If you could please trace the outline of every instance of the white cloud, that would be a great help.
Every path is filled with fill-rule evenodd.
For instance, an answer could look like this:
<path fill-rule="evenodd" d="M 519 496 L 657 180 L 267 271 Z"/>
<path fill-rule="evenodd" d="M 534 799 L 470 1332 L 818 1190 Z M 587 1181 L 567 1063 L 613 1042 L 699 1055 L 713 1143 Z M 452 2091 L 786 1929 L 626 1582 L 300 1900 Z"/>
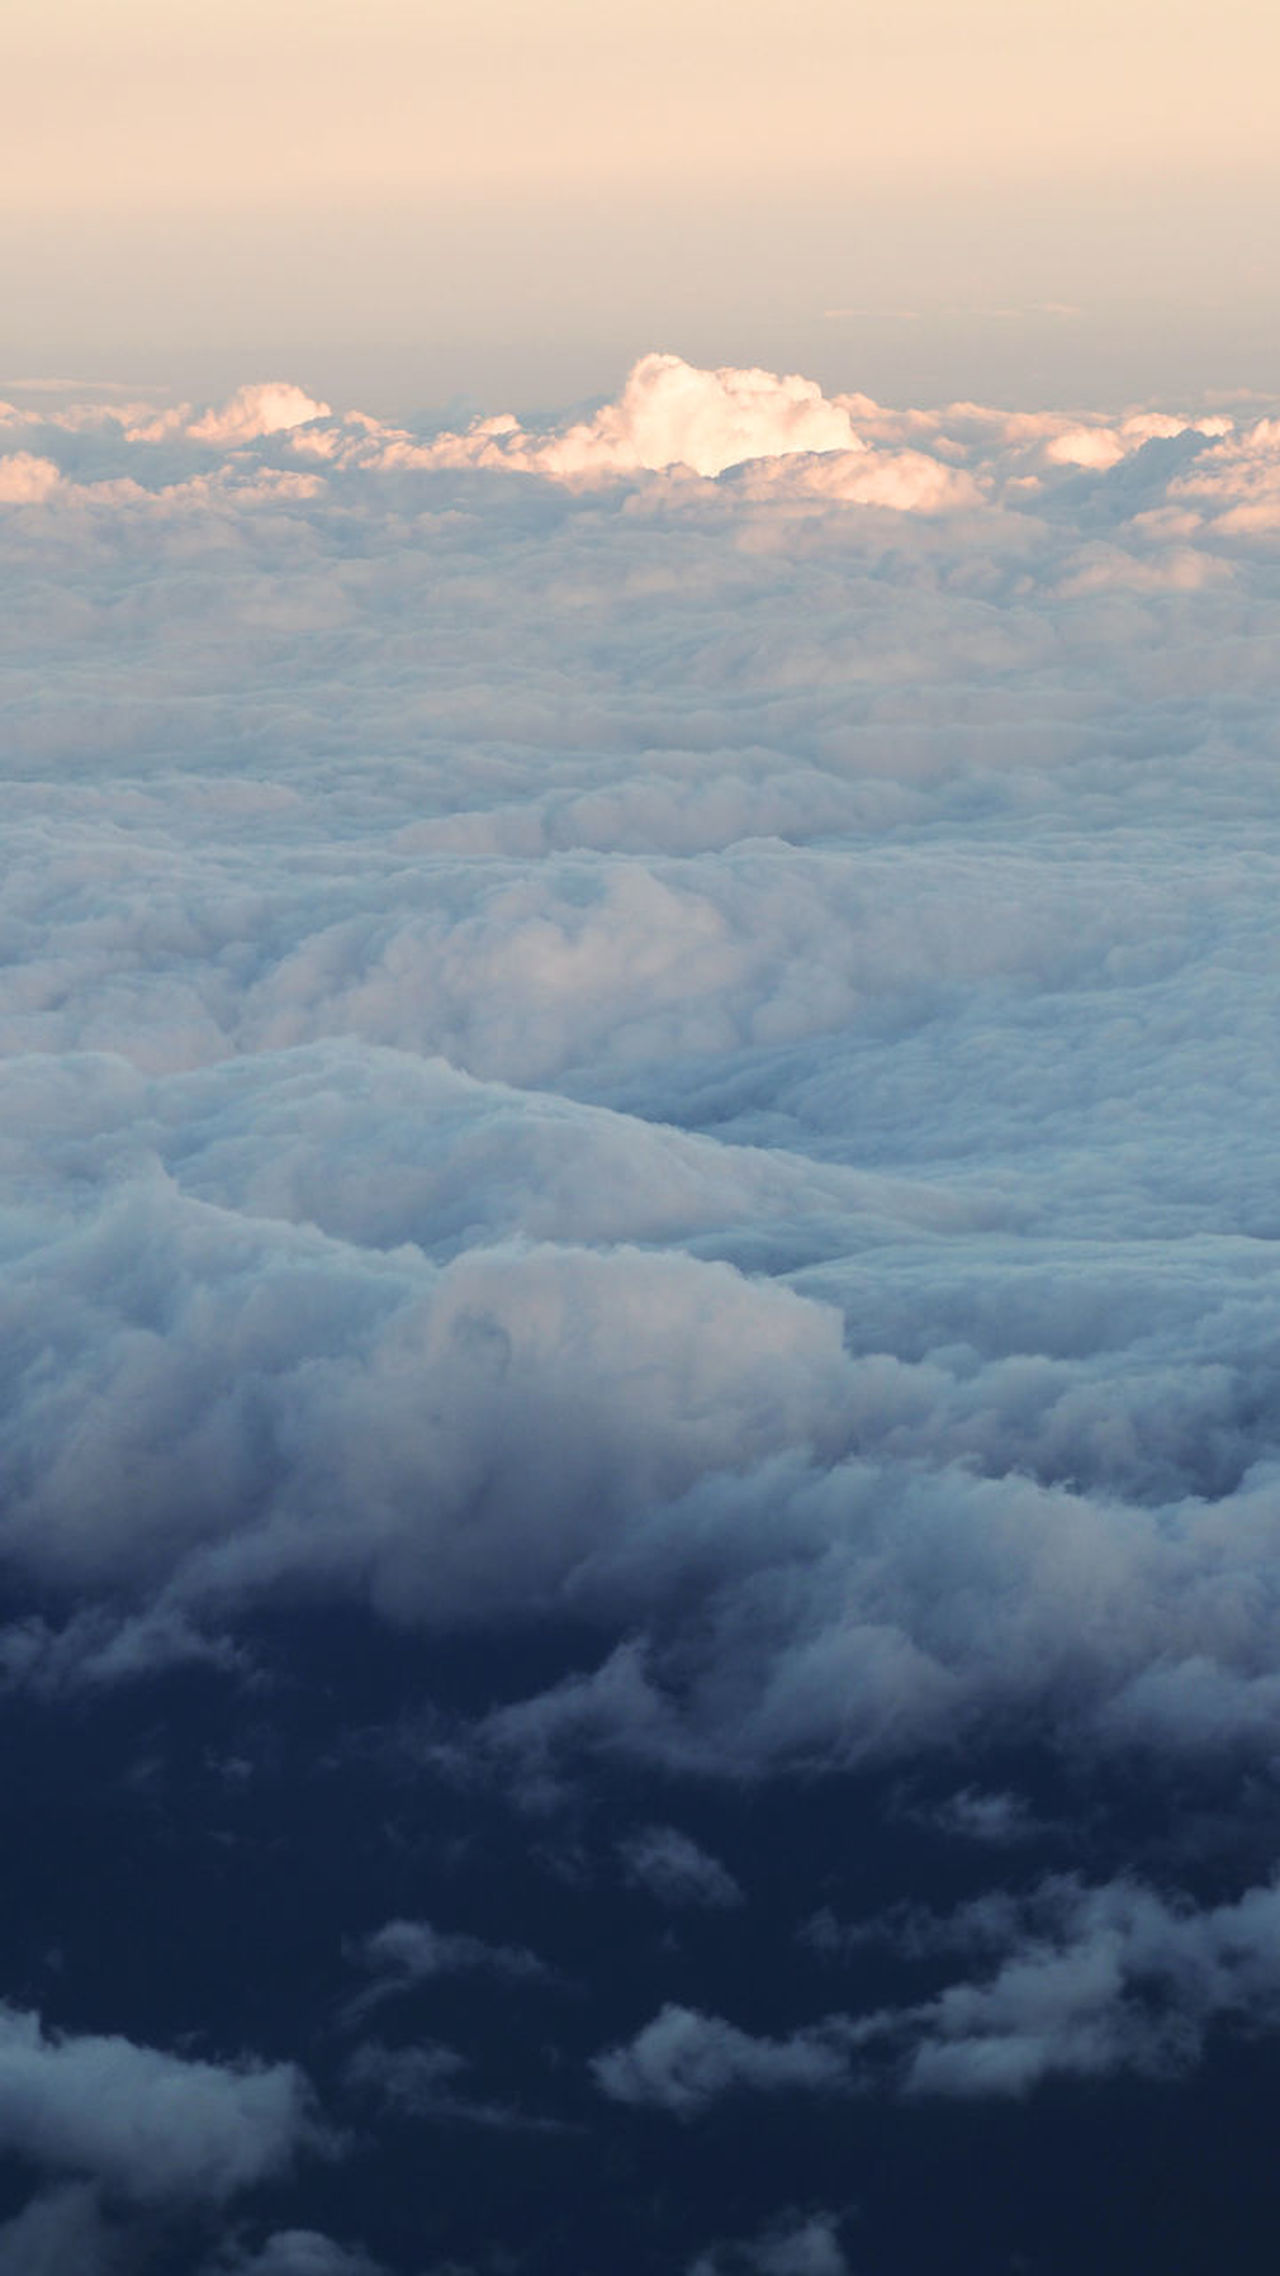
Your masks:
<path fill-rule="evenodd" d="M 795 375 L 782 378 L 761 369 L 697 371 L 676 355 L 648 355 L 634 368 L 620 401 L 544 448 L 541 463 L 547 472 L 564 474 L 684 465 L 700 475 L 712 476 L 737 463 L 798 453 L 856 450 L 861 446 L 845 409 L 825 399 L 816 384 Z"/>
<path fill-rule="evenodd" d="M 594 477 L 678 468 L 709 478 L 745 461 L 816 452 L 857 452 L 863 447 L 844 406 L 826 399 L 817 384 L 793 374 L 784 378 L 760 369 L 697 370 L 675 354 L 648 354 L 635 366 L 618 401 L 543 441 L 528 437 L 513 418 L 483 419 L 467 435 L 443 437 L 418 463 L 515 466 L 561 478 Z"/>
<path fill-rule="evenodd" d="M 1053 1731 L 1077 1747 L 1270 1745 L 1280 1711 L 1267 1571 L 1275 1545 L 1272 1030 L 1274 569 L 1250 522 L 1274 474 L 1276 422 L 1249 414 L 900 412 L 761 372 L 703 372 L 659 356 L 592 417 L 442 439 L 331 414 L 299 390 L 246 390 L 210 422 L 105 403 L 7 416 L 5 443 L 55 471 L 57 488 L 6 523 L 3 601 L 15 662 L 3 883 L 6 1219 L 5 1549 L 54 1598 L 4 1631 L 8 1679 L 49 1691 L 218 1651 L 246 1603 L 319 1582 L 400 1621 L 507 1623 L 568 1611 L 597 1626 L 597 1669 L 494 1716 L 486 1739 L 529 1756 L 588 1743 L 736 1775 L 793 1762 L 906 1758 L 950 1732 Z"/>
<path fill-rule="evenodd" d="M 285 2168 L 299 2149 L 316 2139 L 303 2076 L 292 2065 L 220 2064 L 163 2053 L 120 2036 L 46 2033 L 35 2013 L 7 2006 L 0 2010 L 0 2151 L 54 2170 L 86 2174 L 137 2200 L 200 2198 L 221 2200 Z M 62 2213 L 48 2217 L 56 2229 Z"/>
<path fill-rule="evenodd" d="M 218 411 L 114 401 L 5 407 L 0 597 L 7 689 L 4 870 L 0 877 L 0 1423 L 3 1681 L 39 1706 L 199 1662 L 238 1684 L 272 1648 L 263 1611 L 332 1599 L 483 1653 L 489 1714 L 432 1723 L 447 1767 L 526 1799 L 591 1799 L 621 1760 L 629 1814 L 581 1827 L 593 1905 L 629 1878 L 661 1905 L 728 1906 L 756 1889 L 749 1846 L 711 1854 L 696 1788 L 888 1765 L 912 1853 L 950 1834 L 956 1874 L 1088 1857 L 1091 1870 L 939 1915 L 922 1902 L 840 1927 L 857 1896 L 824 1887 L 795 1980 L 822 1960 L 831 2014 L 776 2012 L 758 2034 L 673 1974 L 596 2059 L 605 2100 L 692 2120 L 731 2095 L 1023 2096 L 1045 2081 L 1178 2074 L 1220 2034 L 1280 2025 L 1274 1888 L 1251 1888 L 1238 1774 L 1275 1757 L 1280 1720 L 1275 983 L 1278 420 L 1268 411 L 900 411 L 793 379 L 651 358 L 589 415 L 399 431 L 284 386 L 243 390 Z M 42 2191 L 0 2234 L 0 2270 L 123 2276 L 152 2222 L 200 2224 L 198 2262 L 239 2190 L 276 2176 L 316 2132 L 300 2072 L 53 2032 L 11 2008 L 0 2031 L 0 2139 Z M 540 1931 L 518 1916 L 487 1941 L 432 1883 L 369 1892 L 330 2052 L 359 2127 L 535 2125 L 467 2066 L 464 2005 L 546 2010 Z M 1156 1885 L 1172 1854 L 1134 1840 L 1130 1879 L 1091 1847 L 1104 1757 L 1176 1799 L 1194 1783 L 1221 1901 Z M 835 2216 L 804 2208 L 702 2255 L 714 2276 L 840 2276 L 848 2246 Z M 227 2276 L 364 2276 L 358 2249 L 273 2216 L 223 2239 Z M 1008 1793 L 1013 1749 L 1047 1745 L 1065 1772 L 1058 1799 Z M 437 2026 L 458 2045 L 366 2038 L 361 2018 Z M 874 1961 L 889 2005 L 858 2015 L 852 1991 Z"/>
<path fill-rule="evenodd" d="M 283 433 L 331 417 L 330 406 L 309 396 L 292 382 L 274 381 L 243 386 L 223 405 L 194 415 L 190 404 L 174 407 L 150 417 L 135 415 L 127 428 L 131 440 L 157 442 L 181 435 L 202 444 L 235 446 Z"/>
<path fill-rule="evenodd" d="M 52 496 L 58 489 L 61 479 L 58 467 L 50 460 L 25 451 L 0 457 L 0 504 L 30 504 L 42 502 Z"/>
<path fill-rule="evenodd" d="M 442 1732 L 449 1763 L 534 1797 L 591 1785 L 601 1762 L 744 1782 L 891 1763 L 902 1810 L 963 1750 L 963 1779 L 928 1827 L 1024 1867 L 1045 1829 L 1005 1788 L 1013 1746 L 1051 1745 L 1087 1813 L 1100 1758 L 1152 1760 L 1171 1795 L 1192 1767 L 1226 1853 L 1240 1835 L 1235 1768 L 1275 1756 L 1280 1710 L 1274 1008 L 1277 419 L 1248 412 L 897 411 L 793 379 L 654 359 L 589 416 L 402 432 L 285 387 L 244 390 L 218 412 L 107 402 L 5 409 L 0 604 L 9 688 L 0 987 L 0 1415 L 5 1683 L 42 1702 L 202 1660 L 237 1681 L 264 1645 L 257 1610 L 335 1597 L 392 1624 L 492 1638 L 492 1713 Z M 810 1931 L 831 1970 L 877 1953 L 893 2004 L 746 2029 L 693 2003 L 667 2007 L 596 2061 L 605 2097 L 691 2119 L 731 2094 L 1025 2095 L 1043 2080 L 1177 2072 L 1222 2033 L 1280 2021 L 1273 1888 L 1197 1905 L 1157 1888 L 1140 1846 L 1127 1881 L 1062 1879 L 940 1919 L 924 1907 Z M 97 2276 L 128 2256 L 149 2199 L 215 2201 L 281 2170 L 315 2130 L 300 2073 L 55 2034 L 11 2008 L 0 2035 L 0 2142 L 50 2181 L 0 2237 L 0 2266 Z M 371 1896 L 346 2018 L 542 1997 L 532 1952 L 391 1911 L 438 1899 Z M 531 2125 L 436 2040 L 356 2046 L 343 2084 L 361 2123 Z M 609 1822 L 611 1867 L 670 1907 L 742 1898 L 674 1782 Z M 708 2270 L 837 2276 L 845 2249 L 834 2217 L 807 2211 L 706 2253 Z M 236 2276 L 345 2276 L 360 2254 L 314 2231 L 228 2241 Z M 511 1636 L 576 1636 L 529 1697 Z"/>

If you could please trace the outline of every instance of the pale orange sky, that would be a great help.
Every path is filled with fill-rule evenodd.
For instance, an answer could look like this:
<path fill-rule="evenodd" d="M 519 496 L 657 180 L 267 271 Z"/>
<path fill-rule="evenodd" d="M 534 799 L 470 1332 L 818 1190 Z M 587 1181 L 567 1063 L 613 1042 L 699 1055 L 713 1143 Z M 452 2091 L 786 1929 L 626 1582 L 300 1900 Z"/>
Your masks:
<path fill-rule="evenodd" d="M 1280 71 L 1280 14 L 1248 0 L 1073 0 L 731 0 L 276 0 L 0 0 L 7 91 L 0 151 L 0 289 L 10 316 L 8 358 L 31 368 L 68 359 L 191 383 L 284 364 L 315 385 L 423 400 L 461 388 L 501 400 L 605 386 L 633 352 L 664 344 L 723 359 L 755 353 L 811 366 L 865 348 L 907 380 L 958 360 L 954 390 L 966 391 L 975 354 L 1088 367 L 1087 332 L 1103 364 L 1145 326 L 1152 372 L 1171 322 L 1170 370 L 1198 365 L 1194 313 L 1223 328 L 1220 383 L 1257 385 L 1279 339 L 1270 308 L 1271 239 L 1280 180 L 1273 112 Z"/>

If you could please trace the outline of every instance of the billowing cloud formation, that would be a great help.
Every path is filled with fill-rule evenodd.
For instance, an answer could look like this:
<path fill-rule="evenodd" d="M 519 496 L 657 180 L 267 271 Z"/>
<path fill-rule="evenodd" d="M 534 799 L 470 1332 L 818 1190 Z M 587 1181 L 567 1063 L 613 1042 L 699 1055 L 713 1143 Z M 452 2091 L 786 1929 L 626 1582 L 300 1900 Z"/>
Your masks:
<path fill-rule="evenodd" d="M 1131 1883 L 1089 1889 L 1067 1879 L 1045 1885 L 1028 1905 L 996 1974 L 985 1982 L 955 1984 L 917 2013 L 918 2038 L 909 2053 L 903 2084 L 908 2094 L 1020 2095 L 1050 2075 L 1094 2076 L 1117 2070 L 1178 2071 L 1197 2059 L 1206 2030 L 1224 2018 L 1267 2026 L 1280 2014 L 1280 1892 L 1274 1884 L 1249 1890 L 1241 1899 L 1198 1912 Z M 961 1935 L 1007 1934 L 1012 1926 L 999 1903 L 982 1902 L 956 1925 Z"/>
<path fill-rule="evenodd" d="M 145 442 L 182 436 L 203 444 L 235 446 L 293 430 L 308 423 L 329 419 L 330 406 L 307 395 L 300 387 L 288 382 L 268 382 L 241 387 L 226 404 L 195 414 L 189 405 L 171 409 L 152 418 L 139 420 L 128 428 L 130 439 Z"/>
<path fill-rule="evenodd" d="M 318 456 L 416 468 L 505 468 L 576 483 L 606 482 L 648 471 L 709 478 L 750 465 L 757 494 L 768 495 L 782 485 L 794 495 L 931 513 L 979 503 L 981 492 L 969 474 L 926 449 L 873 447 L 854 422 L 858 413 L 879 409 L 861 398 L 826 398 L 816 384 L 797 375 L 782 377 L 757 369 L 700 370 L 672 354 L 651 354 L 636 364 L 620 397 L 588 418 L 549 432 L 528 431 L 512 414 L 483 418 L 462 434 L 443 434 L 424 447 L 407 435 L 383 436 L 367 422 L 358 422 L 343 436 L 310 431 L 300 446 Z"/>
<path fill-rule="evenodd" d="M 224 2198 L 280 2170 L 313 2135 L 303 2078 L 291 2065 L 224 2065 L 170 2055 L 117 2036 L 45 2034 L 38 2015 L 6 2006 L 0 2013 L 0 2146 L 6 2154 L 49 2168 L 87 2174 L 136 2199 Z"/>
<path fill-rule="evenodd" d="M 580 2099 L 599 2128 L 783 2097 L 1024 2095 L 1044 2079 L 1171 2075 L 1244 2017 L 1274 2024 L 1273 1893 L 1234 1781 L 1273 1759 L 1280 1725 L 1274 992 L 1277 435 L 1264 413 L 899 411 L 759 373 L 700 373 L 660 356 L 589 416 L 410 434 L 281 389 L 243 392 L 222 412 L 117 404 L 4 416 L 2 621 L 12 657 L 2 941 L 1 1670 L 17 1716 L 164 1680 L 273 1702 L 271 1655 L 321 1617 L 407 1657 L 400 1759 L 486 1804 L 582 1810 L 580 1903 L 642 1924 L 615 2007 L 573 2036 L 561 1999 L 544 2076 L 521 2073 L 494 2012 L 543 2000 L 538 1951 L 581 1983 L 573 1936 L 532 1911 L 486 1912 L 417 1867 L 336 1899 L 317 2076 L 369 2134 L 459 2123 L 479 2149 Z M 124 2113 L 158 2097 L 151 2188 L 213 2200 L 274 2172 L 306 2132 L 300 2072 L 204 2065 L 119 2039 L 44 2036 L 23 1995 L 9 2015 L 9 2146 L 51 2174 L 142 2196 Z M 860 1794 L 894 1780 L 886 1843 L 949 1844 L 957 1875 L 1026 1874 L 1019 1892 L 877 1942 L 837 1924 L 858 1900 L 815 1886 L 779 1930 L 806 1996 L 760 2012 L 735 2000 L 785 1902 L 730 1810 L 841 1775 Z M 1208 1793 L 1196 1832 L 1219 1880 L 1170 1842 L 1037 1851 L 1055 1812 L 1093 1830 L 1136 1758 L 1161 1794 Z M 839 2230 L 762 2202 L 681 2235 L 672 2266 L 741 2231 L 710 2265 L 835 2270 Z M 22 2215 L 21 2251 L 111 2261 L 112 2199 L 55 2190 Z M 329 2209 L 275 2206 L 232 2252 L 326 2266 Z M 408 2046 L 349 2036 L 368 2011 L 431 2033 Z M 795 1929 L 829 1901 L 828 1939 Z"/>
<path fill-rule="evenodd" d="M 15 708 L 5 1146 L 20 1211 L 10 1220 L 3 1539 L 12 1568 L 65 1595 L 5 1631 L 8 1679 L 46 1691 L 232 1647 L 237 1605 L 317 1584 L 436 1627 L 573 1612 L 603 1631 L 598 1671 L 496 1712 L 489 1738 L 526 1758 L 588 1742 L 721 1770 L 907 1752 L 956 1727 L 1053 1726 L 1114 1745 L 1251 1740 L 1277 1718 L 1271 1600 L 1252 1581 L 1274 1552 L 1266 879 L 1273 852 L 1251 817 L 1269 746 L 1267 560 L 1231 521 L 1275 453 L 1266 420 L 1121 419 L 1091 470 L 1058 414 L 894 414 L 841 398 L 861 451 L 809 390 L 759 375 L 694 375 L 656 358 L 589 431 L 614 437 L 683 403 L 764 454 L 711 486 L 636 471 L 591 494 L 444 461 L 281 391 L 236 398 L 227 467 L 209 474 L 209 439 L 130 440 L 114 410 L 11 431 L 58 470 L 59 490 L 23 511 L 10 598 L 31 694 Z M 892 548 L 817 477 L 912 453 L 976 486 L 984 513 Z M 91 723 L 46 695 L 63 640 L 102 654 Z M 102 516 L 95 549 L 63 556 L 63 509 Z M 137 590 L 130 530 L 154 514 L 155 569 Z M 1221 749 L 1221 659 L 1230 643 L 1234 741 Z M 1219 1157 L 1221 1086 L 1232 1084 L 1239 1142 Z"/>
<path fill-rule="evenodd" d="M 549 473 L 570 474 L 611 469 L 625 471 L 682 465 L 699 474 L 713 476 L 742 461 L 810 452 L 853 451 L 862 447 L 844 406 L 827 401 L 815 384 L 794 375 L 781 379 L 763 370 L 699 371 L 672 355 L 650 355 L 635 366 L 620 401 L 567 432 L 546 450 L 542 462 Z"/>
<path fill-rule="evenodd" d="M 0 457 L 0 504 L 29 504 L 41 502 L 51 496 L 58 486 L 60 479 L 58 467 L 49 459 L 21 451 Z"/>

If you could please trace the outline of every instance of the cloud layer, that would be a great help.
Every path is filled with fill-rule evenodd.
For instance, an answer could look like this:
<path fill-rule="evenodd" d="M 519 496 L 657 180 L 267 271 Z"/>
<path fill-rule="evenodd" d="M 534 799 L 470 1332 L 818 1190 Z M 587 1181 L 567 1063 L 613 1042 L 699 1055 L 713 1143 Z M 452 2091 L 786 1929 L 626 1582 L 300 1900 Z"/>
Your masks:
<path fill-rule="evenodd" d="M 419 1647 L 417 1759 L 464 1790 L 546 1813 L 623 1789 L 590 1870 L 674 1954 L 750 1930 L 757 1876 L 698 1814 L 710 1793 L 803 1794 L 815 1778 L 898 1778 L 905 1824 L 1011 1875 L 986 1915 L 988 1972 L 741 2019 L 686 1978 L 584 2042 L 571 2067 L 590 2109 L 689 2117 L 737 2096 L 1023 2096 L 1043 2080 L 1186 2071 L 1216 2034 L 1274 2017 L 1273 1888 L 1247 1849 L 1239 1779 L 1268 1780 L 1280 1732 L 1274 997 L 1278 421 L 1263 405 L 1153 412 L 897 411 L 805 381 L 648 356 L 603 408 L 401 431 L 276 383 L 220 406 L 102 403 L 0 409 L 0 562 L 11 687 L 2 937 L 1 1670 L 8 1697 L 53 1715 L 186 1669 L 271 1695 L 271 1624 L 340 1612 Z M 0 2251 L 110 2257 L 108 2192 L 222 2198 L 284 2169 L 310 2122 L 298 2064 L 221 2067 L 108 2032 L 50 2035 L 18 1994 L 6 2014 L 4 2146 L 57 2179 Z M 333 2089 L 364 2113 L 514 2132 L 529 2114 L 486 2080 L 450 2002 L 517 2001 L 570 1977 L 536 1922 L 469 1921 L 405 1880 L 352 1906 L 334 1946 L 358 1973 L 326 2029 L 376 2013 L 387 2039 L 343 2046 Z M 1122 1875 L 1048 1870 L 1041 1803 L 1015 1790 L 1035 1749 L 1072 1779 L 1077 1838 L 1135 1762 L 1212 1792 L 1219 1885 L 1190 1889 L 1167 1845 Z M 699 2264 L 832 2272 L 846 2265 L 834 2214 L 795 2211 Z M 224 2243 L 229 2268 L 357 2267 L 319 2219 Z M 462 1650 L 490 1654 L 461 1705 L 435 1677 Z M 980 1917 L 954 1908 L 929 1947 L 935 1974 Z"/>

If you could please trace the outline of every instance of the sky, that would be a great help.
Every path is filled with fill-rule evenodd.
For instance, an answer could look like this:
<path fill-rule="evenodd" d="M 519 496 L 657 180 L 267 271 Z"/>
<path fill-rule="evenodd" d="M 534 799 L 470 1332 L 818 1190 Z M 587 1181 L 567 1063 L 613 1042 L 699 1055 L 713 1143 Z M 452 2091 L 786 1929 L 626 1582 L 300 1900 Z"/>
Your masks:
<path fill-rule="evenodd" d="M 610 0 L 477 0 L 466 9 L 432 0 L 190 0 L 6 0 L 7 125 L 0 165 L 0 276 L 11 377 L 87 376 L 209 395 L 276 372 L 391 416 L 465 399 L 493 411 L 604 396 L 638 355 L 656 346 L 708 363 L 799 365 L 827 383 L 925 403 L 959 396 L 1099 405 L 1235 386 L 1266 389 L 1279 345 L 1271 264 L 1280 182 L 1269 99 L 1280 68 L 1280 36 L 1271 13 L 1247 0 L 1087 0 L 1069 10 L 997 0 L 876 0 Z"/>
<path fill-rule="evenodd" d="M 1277 33 L 1259 9 L 743 6 L 146 5 L 8 6 L 0 235 L 8 369 L 0 372 L 0 1303 L 0 2276 L 1132 2276 L 1273 2275 L 1280 2043 L 1280 1337 L 1276 982 L 1280 385 L 1271 282 Z"/>

